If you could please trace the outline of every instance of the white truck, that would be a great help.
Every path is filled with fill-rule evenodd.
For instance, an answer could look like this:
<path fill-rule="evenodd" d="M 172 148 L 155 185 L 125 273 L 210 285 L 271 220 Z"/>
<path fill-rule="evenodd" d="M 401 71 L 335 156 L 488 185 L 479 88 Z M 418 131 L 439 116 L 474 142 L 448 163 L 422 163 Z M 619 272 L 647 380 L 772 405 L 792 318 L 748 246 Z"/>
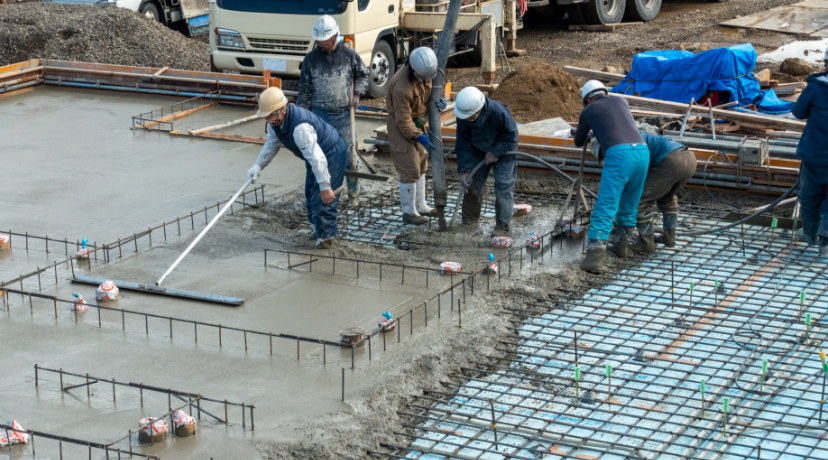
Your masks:
<path fill-rule="evenodd" d="M 303 58 L 315 45 L 310 33 L 318 16 L 329 14 L 338 22 L 344 43 L 356 50 L 370 71 L 369 93 L 379 98 L 386 94 L 390 80 L 397 68 L 414 48 L 421 46 L 437 47 L 448 1 L 435 0 L 270 0 L 210 0 L 210 60 L 213 71 L 236 71 L 247 74 L 261 74 L 268 68 L 274 76 L 299 76 Z M 452 60 L 461 65 L 480 66 L 484 81 L 491 82 L 494 76 L 496 52 L 501 49 L 500 38 L 505 37 L 511 49 L 514 45 L 517 31 L 523 24 L 516 19 L 517 2 L 502 0 L 465 0 L 456 26 L 458 31 L 452 50 Z"/>
<path fill-rule="evenodd" d="M 124 8 L 139 12 L 148 19 L 170 26 L 185 24 L 190 34 L 194 35 L 206 32 L 209 24 L 209 13 L 208 0 L 43 0 L 47 2 L 70 4 L 83 4 L 97 6 L 110 6 Z"/>

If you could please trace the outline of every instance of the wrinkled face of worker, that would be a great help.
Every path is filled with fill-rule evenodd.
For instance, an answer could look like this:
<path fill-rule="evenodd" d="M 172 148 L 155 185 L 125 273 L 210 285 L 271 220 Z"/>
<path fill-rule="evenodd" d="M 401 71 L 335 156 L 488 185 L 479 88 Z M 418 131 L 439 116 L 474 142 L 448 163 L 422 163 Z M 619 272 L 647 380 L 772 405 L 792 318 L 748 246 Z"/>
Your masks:
<path fill-rule="evenodd" d="M 286 111 L 287 110 L 281 109 L 265 117 L 265 120 L 280 127 L 283 122 Z"/>
<path fill-rule="evenodd" d="M 336 47 L 338 40 L 338 34 L 336 34 L 328 40 L 322 41 L 317 41 L 317 46 L 323 51 L 327 52 L 331 52 Z"/>
<path fill-rule="evenodd" d="M 475 113 L 467 118 L 467 121 L 474 123 L 478 118 L 482 110 L 483 109 L 479 110 Z"/>

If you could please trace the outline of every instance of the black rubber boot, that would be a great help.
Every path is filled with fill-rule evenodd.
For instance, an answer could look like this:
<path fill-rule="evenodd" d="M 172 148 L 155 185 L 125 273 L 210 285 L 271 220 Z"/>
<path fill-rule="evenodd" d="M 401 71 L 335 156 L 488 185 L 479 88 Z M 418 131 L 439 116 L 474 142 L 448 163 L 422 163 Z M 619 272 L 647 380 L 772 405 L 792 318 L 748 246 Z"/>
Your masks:
<path fill-rule="evenodd" d="M 640 213 L 636 226 L 639 236 L 636 242 L 629 245 L 629 249 L 634 253 L 650 254 L 655 252 L 654 233 L 653 218 L 651 212 L 647 212 L 642 215 Z"/>
<path fill-rule="evenodd" d="M 654 243 L 664 244 L 668 248 L 674 248 L 676 244 L 677 213 L 677 212 L 673 213 L 663 213 L 663 234 L 655 236 Z"/>
<path fill-rule="evenodd" d="M 328 250 L 326 249 L 331 249 L 333 242 L 333 238 L 330 238 L 317 242 L 316 247 L 318 249 L 323 249 Z"/>
<path fill-rule="evenodd" d="M 496 225 L 491 235 L 493 237 L 504 236 L 508 236 L 510 233 L 510 224 L 501 223 L 500 224 L 496 224 Z"/>
<path fill-rule="evenodd" d="M 579 267 L 583 271 L 591 273 L 602 273 L 606 270 L 605 263 L 607 249 L 606 248 L 606 241 L 600 240 L 589 240 L 585 256 Z"/>
<path fill-rule="evenodd" d="M 403 213 L 402 218 L 403 222 L 408 224 L 417 225 L 417 226 L 422 225 L 428 224 L 429 221 L 427 217 L 422 216 L 413 214 Z"/>
<path fill-rule="evenodd" d="M 828 258 L 828 238 L 819 235 L 818 240 L 818 258 Z"/>
<path fill-rule="evenodd" d="M 616 242 L 607 246 L 607 251 L 612 253 L 620 258 L 628 258 L 631 254 L 629 248 L 629 241 L 633 232 L 634 227 L 617 227 L 617 231 L 621 236 L 616 235 Z"/>
<path fill-rule="evenodd" d="M 477 223 L 480 219 L 483 199 L 483 197 L 474 196 L 466 192 L 463 198 L 461 209 L 462 217 L 462 223 L 465 225 Z"/>

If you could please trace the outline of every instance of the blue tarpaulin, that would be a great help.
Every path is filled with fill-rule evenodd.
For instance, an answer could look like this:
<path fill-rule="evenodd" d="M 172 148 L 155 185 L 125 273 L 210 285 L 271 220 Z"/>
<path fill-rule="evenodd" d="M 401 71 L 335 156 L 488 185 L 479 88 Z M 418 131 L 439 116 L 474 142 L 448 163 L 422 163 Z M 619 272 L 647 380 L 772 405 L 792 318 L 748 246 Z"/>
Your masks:
<path fill-rule="evenodd" d="M 793 104 L 778 99 L 772 90 L 761 92 L 759 83 L 753 76 L 757 55 L 751 44 L 743 44 L 724 48 L 715 49 L 697 54 L 687 51 L 670 50 L 645 52 L 633 57 L 632 70 L 623 81 L 610 90 L 615 93 L 630 94 L 638 93 L 643 97 L 688 104 L 692 99 L 698 101 L 711 91 L 728 92 L 730 96 L 729 100 L 719 99 L 719 103 L 738 101 L 740 106 L 757 103 L 760 110 L 775 113 L 789 112 Z"/>

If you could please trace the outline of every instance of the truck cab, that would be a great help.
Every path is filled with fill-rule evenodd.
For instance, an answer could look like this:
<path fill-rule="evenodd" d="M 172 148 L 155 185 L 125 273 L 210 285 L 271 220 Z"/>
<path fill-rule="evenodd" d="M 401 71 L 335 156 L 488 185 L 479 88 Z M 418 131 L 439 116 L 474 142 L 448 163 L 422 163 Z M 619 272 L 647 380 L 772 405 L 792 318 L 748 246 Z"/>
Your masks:
<path fill-rule="evenodd" d="M 340 35 L 346 45 L 354 48 L 369 69 L 370 75 L 369 93 L 375 97 L 384 97 L 396 67 L 401 0 L 210 0 L 210 34 L 211 66 L 214 71 L 237 71 L 241 73 L 261 74 L 268 68 L 273 75 L 299 76 L 303 59 L 316 45 L 310 35 L 316 20 L 322 15 L 327 14 L 333 17 L 340 27 Z M 413 4 L 414 0 L 404 0 Z"/>

